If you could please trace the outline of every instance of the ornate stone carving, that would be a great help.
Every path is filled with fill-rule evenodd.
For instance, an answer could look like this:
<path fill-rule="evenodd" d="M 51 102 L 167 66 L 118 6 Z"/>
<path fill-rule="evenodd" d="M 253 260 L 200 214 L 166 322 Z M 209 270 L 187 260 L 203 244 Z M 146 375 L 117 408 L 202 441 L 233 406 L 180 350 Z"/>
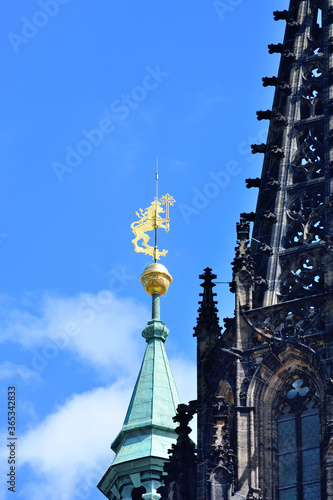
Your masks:
<path fill-rule="evenodd" d="M 293 174 L 293 183 L 303 182 L 321 177 L 324 175 L 323 165 L 324 155 L 324 149 L 322 139 L 322 133 L 314 127 L 312 128 L 308 128 L 300 133 L 298 141 L 299 145 L 293 160 L 292 166 Z"/>
<path fill-rule="evenodd" d="M 325 240 L 324 219 L 324 186 L 318 185 L 305 190 L 297 191 L 289 194 L 286 213 L 287 217 L 287 221 L 286 234 L 283 240 L 285 248 L 295 247 L 306 244 L 316 243 Z"/>
<path fill-rule="evenodd" d="M 236 225 L 237 231 L 238 243 L 238 247 L 235 248 L 236 254 L 235 258 L 233 262 L 233 272 L 234 274 L 244 270 L 249 272 L 251 275 L 253 272 L 253 262 L 250 254 L 250 250 L 248 247 L 248 243 L 250 227 L 249 223 L 242 220 Z"/>
<path fill-rule="evenodd" d="M 313 297 L 306 301 L 298 300 L 291 304 L 280 303 L 269 310 L 261 309 L 263 310 L 245 312 L 244 316 L 254 330 L 254 338 L 256 343 L 263 343 L 280 342 L 288 340 L 301 340 L 306 335 L 314 334 L 326 328 L 322 314 L 325 304 L 323 297 Z"/>
<path fill-rule="evenodd" d="M 207 458 L 207 475 L 211 477 L 211 474 L 217 467 L 222 468 L 226 471 L 227 475 L 226 479 L 230 484 L 234 481 L 235 475 L 235 455 L 231 447 L 230 438 L 229 426 L 228 422 L 230 417 L 229 405 L 225 401 L 224 397 L 219 396 L 215 396 L 212 404 L 213 424 L 213 438 L 211 448 Z"/>
<path fill-rule="evenodd" d="M 318 293 L 324 291 L 323 271 L 322 252 L 310 252 L 312 253 L 301 252 L 301 253 L 282 258 L 281 259 L 281 278 L 280 293 L 285 299 L 292 297 Z"/>

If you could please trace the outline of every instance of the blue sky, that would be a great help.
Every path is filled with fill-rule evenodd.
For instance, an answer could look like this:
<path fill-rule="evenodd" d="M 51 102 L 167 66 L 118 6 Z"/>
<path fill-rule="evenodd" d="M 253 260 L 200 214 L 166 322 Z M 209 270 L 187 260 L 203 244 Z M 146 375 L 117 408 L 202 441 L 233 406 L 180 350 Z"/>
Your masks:
<path fill-rule="evenodd" d="M 268 54 L 267 44 L 282 42 L 285 23 L 273 21 L 272 10 L 288 8 L 288 1 L 243 0 L 162 2 L 97 1 L 53 0 L 23 0 L 2 6 L 0 21 L 2 70 L 1 86 L 0 281 L 1 327 L 0 396 L 0 426 L 3 443 L 7 436 L 6 410 L 7 386 L 16 386 L 18 447 L 17 498 L 41 500 L 103 499 L 95 486 L 112 459 L 109 445 L 120 429 L 145 347 L 141 332 L 150 316 L 150 300 L 141 287 L 139 277 L 149 258 L 134 252 L 130 225 L 136 218 L 135 211 L 149 206 L 155 195 L 155 161 L 159 157 L 160 195 L 171 193 L 177 202 L 170 210 L 171 232 L 160 235 L 161 246 L 170 252 L 161 260 L 175 279 L 167 295 L 161 300 L 162 318 L 171 331 L 166 347 L 183 402 L 195 397 L 195 341 L 192 336 L 196 320 L 200 289 L 198 276 L 207 265 L 217 273 L 219 281 L 230 281 L 236 236 L 235 227 L 240 212 L 255 210 L 257 189 L 246 190 L 244 178 L 260 176 L 263 156 L 250 154 L 250 144 L 265 142 L 268 122 L 256 121 L 256 110 L 271 108 L 273 89 L 261 87 L 261 77 L 276 75 L 280 56 Z M 233 314 L 233 297 L 225 283 L 216 286 L 220 319 Z M 8 452 L 2 445 L 0 471 L 3 478 L 8 471 Z M 0 499 L 12 498 L 3 485 Z"/>

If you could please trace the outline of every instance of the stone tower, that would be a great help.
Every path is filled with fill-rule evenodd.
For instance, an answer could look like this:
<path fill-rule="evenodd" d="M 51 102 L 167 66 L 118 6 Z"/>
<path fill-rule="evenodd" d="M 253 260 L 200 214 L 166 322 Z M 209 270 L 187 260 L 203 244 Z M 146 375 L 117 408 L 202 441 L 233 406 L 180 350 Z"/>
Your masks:
<path fill-rule="evenodd" d="M 278 75 L 263 78 L 263 85 L 276 87 L 272 110 L 257 111 L 258 120 L 269 120 L 269 130 L 266 144 L 252 144 L 252 152 L 264 155 L 262 178 L 246 180 L 248 188 L 259 188 L 256 213 L 243 213 L 237 226 L 237 243 L 231 290 L 235 295 L 235 314 L 233 318 L 225 318 L 225 329 L 221 334 L 213 292 L 215 276 L 208 267 L 202 276 L 203 292 L 195 334 L 197 339 L 198 393 L 196 408 L 198 415 L 198 446 L 193 458 L 197 465 L 197 500 L 327 500 L 333 498 L 333 238 L 333 0 L 291 0 L 289 10 L 273 12 L 275 20 L 287 24 L 283 43 L 268 45 L 269 52 L 282 54 Z M 163 500 L 179 500 L 189 498 L 185 478 L 178 478 L 177 488 L 163 490 Z M 250 222 L 254 228 L 250 237 Z"/>

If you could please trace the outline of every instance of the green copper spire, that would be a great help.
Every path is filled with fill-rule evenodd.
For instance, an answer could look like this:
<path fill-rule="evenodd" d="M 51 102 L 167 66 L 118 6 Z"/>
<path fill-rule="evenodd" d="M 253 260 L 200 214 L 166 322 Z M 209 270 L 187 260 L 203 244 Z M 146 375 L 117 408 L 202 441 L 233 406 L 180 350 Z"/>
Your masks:
<path fill-rule="evenodd" d="M 123 427 L 111 446 L 116 455 L 112 464 L 97 486 L 111 500 L 132 500 L 133 490 L 140 492 L 145 500 L 157 500 L 161 497 L 156 491 L 162 483 L 161 477 L 164 463 L 168 458 L 168 450 L 176 441 L 177 436 L 173 420 L 179 401 L 178 394 L 166 353 L 164 344 L 169 332 L 166 326 L 160 319 L 160 295 L 166 291 L 168 286 L 171 282 L 171 277 L 163 265 L 155 263 L 146 268 L 141 278 L 146 291 L 152 295 L 152 319 L 147 323 L 141 335 L 146 339 L 147 345 L 140 371 L 135 386 L 124 422 Z"/>

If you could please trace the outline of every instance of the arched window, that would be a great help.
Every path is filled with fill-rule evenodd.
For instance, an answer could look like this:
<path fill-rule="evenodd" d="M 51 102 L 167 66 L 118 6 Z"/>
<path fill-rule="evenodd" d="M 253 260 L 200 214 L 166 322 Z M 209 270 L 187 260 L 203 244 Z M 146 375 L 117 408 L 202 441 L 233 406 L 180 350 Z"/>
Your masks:
<path fill-rule="evenodd" d="M 293 378 L 285 387 L 279 408 L 279 416 L 277 421 L 278 443 L 278 500 L 318 500 L 321 496 L 320 449 L 320 432 L 318 402 L 318 397 L 314 389 L 304 376 L 300 378 Z"/>

